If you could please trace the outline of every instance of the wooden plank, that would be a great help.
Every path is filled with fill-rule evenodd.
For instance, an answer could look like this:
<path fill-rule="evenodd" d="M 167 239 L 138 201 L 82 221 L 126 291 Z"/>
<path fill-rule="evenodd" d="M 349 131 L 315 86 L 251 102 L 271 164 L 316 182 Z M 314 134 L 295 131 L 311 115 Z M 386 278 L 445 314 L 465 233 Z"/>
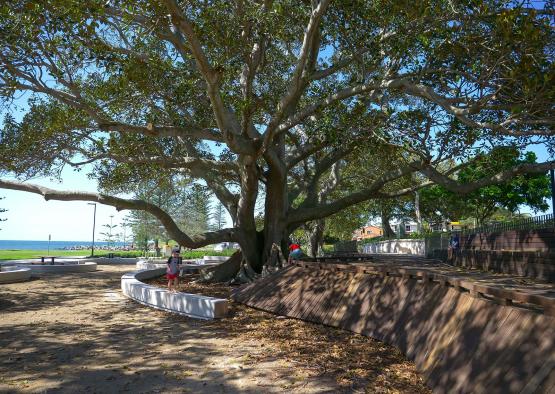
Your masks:
<path fill-rule="evenodd" d="M 426 340 L 427 333 L 424 329 L 423 325 L 428 321 L 432 313 L 437 307 L 438 300 L 442 298 L 447 290 L 438 284 L 428 281 L 414 281 L 415 283 L 412 288 L 406 299 L 403 311 L 398 319 L 397 328 L 394 334 L 395 345 L 410 357 L 415 357 L 410 351 L 422 345 Z"/>
<path fill-rule="evenodd" d="M 360 287 L 368 278 L 368 275 L 358 272 L 353 278 L 348 289 L 345 294 L 341 302 L 327 322 L 327 324 L 331 325 L 335 327 L 342 327 L 341 323 L 345 317 L 348 311 L 352 309 L 357 303 L 357 299 L 356 295 L 361 292 Z"/>
<path fill-rule="evenodd" d="M 302 319 L 341 327 L 393 343 L 415 360 L 417 366 L 437 393 L 458 392 L 531 392 L 550 389 L 554 385 L 555 379 L 550 357 L 555 353 L 555 318 L 524 309 L 498 305 L 486 300 L 473 298 L 455 288 L 401 277 L 387 277 L 351 272 L 351 267 L 327 267 L 323 269 L 311 266 L 307 268 L 297 267 L 251 287 L 247 291 L 249 302 L 259 308 Z M 473 284 L 470 279 L 453 277 L 445 274 L 432 274 L 439 280 L 476 291 L 481 290 L 504 297 L 515 292 L 500 288 L 490 289 L 486 286 Z M 402 266 L 378 268 L 394 273 L 426 275 L 427 270 L 416 270 Z M 547 302 L 540 293 L 520 292 L 518 297 L 537 302 Z M 361 269 L 360 265 L 353 268 Z"/>
<path fill-rule="evenodd" d="M 297 318 L 303 318 L 307 311 L 311 310 L 316 307 L 317 303 L 317 298 L 314 292 L 310 292 L 307 298 L 303 304 L 298 304 L 292 312 L 291 316 Z M 348 286 L 348 283 L 342 282 L 347 279 L 340 279 L 336 277 L 336 281 L 341 281 L 343 286 Z M 340 297 L 341 295 L 337 293 L 336 297 Z M 348 275 L 350 274 L 345 274 Z"/>
<path fill-rule="evenodd" d="M 536 393 L 555 394 L 555 352 L 548 361 L 546 359 L 546 364 L 542 367 L 547 375 L 541 383 L 539 387 L 537 388 Z M 532 390 L 527 390 L 528 387 L 525 387 L 521 394 L 530 394 Z"/>
<path fill-rule="evenodd" d="M 405 326 L 408 316 L 407 310 L 412 306 L 410 301 L 412 299 L 415 287 L 424 287 L 425 285 L 420 281 L 413 279 L 402 279 L 400 283 L 401 286 L 400 291 L 400 301 L 396 308 L 396 312 L 395 325 L 387 330 L 384 334 L 385 340 L 399 348 L 404 353 L 406 353 L 407 345 L 406 341 Z"/>
<path fill-rule="evenodd" d="M 418 343 L 420 346 L 414 350 L 415 362 L 418 368 L 425 373 L 430 373 L 437 359 L 438 351 L 442 345 L 445 345 L 449 338 L 449 331 L 456 329 L 458 322 L 456 315 L 457 311 L 462 295 L 457 291 L 451 288 L 447 288 L 447 290 L 441 298 L 437 301 L 426 322 L 422 322 L 421 327 L 421 333 L 422 337 Z M 412 351 L 409 347 L 408 351 Z"/>
<path fill-rule="evenodd" d="M 450 343 L 442 350 L 442 354 L 428 378 L 428 382 L 433 387 L 442 387 L 447 392 L 472 392 L 474 378 L 469 360 L 475 357 L 482 358 L 488 358 L 487 354 L 478 353 L 478 346 L 483 342 L 488 342 L 498 334 L 498 330 L 510 313 L 510 307 L 500 306 L 491 302 L 478 299 L 475 299 L 468 311 L 461 319 L 461 323 L 456 330 Z M 487 352 L 487 348 L 481 348 L 480 351 Z"/>
<path fill-rule="evenodd" d="M 250 296 L 251 292 L 256 291 L 257 288 L 258 290 L 258 282 L 260 281 L 256 281 L 249 283 L 245 284 L 238 288 L 234 290 L 231 297 L 234 301 L 238 302 L 242 302 L 244 301 Z M 263 279 L 263 280 L 268 281 L 271 279 L 268 277 Z"/>
<path fill-rule="evenodd" d="M 364 275 L 360 273 L 349 273 L 344 280 L 345 281 L 345 285 L 342 290 L 338 295 L 336 301 L 333 306 L 328 309 L 328 313 L 324 316 L 323 315 L 322 324 L 333 326 L 337 326 L 333 323 L 335 322 L 334 317 L 338 315 L 340 310 L 344 311 L 346 307 L 346 303 L 349 303 L 349 298 L 353 291 L 357 289 L 360 283 L 360 276 Z"/>
<path fill-rule="evenodd" d="M 252 294 L 262 289 L 267 284 L 276 280 L 280 276 L 284 275 L 284 273 L 290 271 L 294 266 L 290 266 L 283 269 L 264 278 L 256 280 L 250 283 L 244 285 L 237 289 L 233 294 L 231 298 L 235 301 L 240 302 L 247 302 L 251 298 Z"/>
<path fill-rule="evenodd" d="M 274 313 L 279 314 L 279 310 L 285 305 L 287 298 L 293 297 L 296 290 L 301 284 L 304 279 L 304 275 L 306 275 L 306 268 L 297 268 L 287 279 L 285 282 L 278 283 L 277 286 L 268 290 L 269 296 L 259 304 L 259 308 Z"/>
<path fill-rule="evenodd" d="M 318 286 L 323 286 L 321 279 L 322 276 L 321 271 L 313 272 L 315 271 L 306 273 L 305 279 L 302 284 L 302 293 L 301 298 L 302 302 L 297 302 L 295 306 L 289 311 L 288 316 L 296 318 L 302 319 L 303 314 L 314 307 L 317 296 L 320 292 L 315 291 Z"/>
<path fill-rule="evenodd" d="M 288 292 L 295 285 L 302 273 L 302 269 L 298 267 L 295 267 L 283 274 L 274 281 L 262 286 L 261 284 L 259 292 L 253 294 L 253 295 L 249 301 L 249 305 L 263 310 L 274 311 L 269 307 L 279 301 L 283 296 L 283 294 Z"/>
<path fill-rule="evenodd" d="M 325 298 L 324 299 L 319 310 L 314 309 L 314 313 L 319 316 L 319 323 L 323 324 L 329 314 L 332 314 L 335 309 L 348 288 L 350 280 L 348 278 L 352 277 L 352 273 L 347 271 L 337 272 L 334 281 L 329 288 Z"/>
<path fill-rule="evenodd" d="M 371 336 L 377 339 L 385 341 L 387 337 L 394 329 L 399 313 L 396 309 L 398 305 L 402 302 L 401 295 L 398 291 L 403 279 L 395 277 L 385 277 L 382 281 L 379 295 L 374 300 L 371 307 L 363 318 L 364 326 L 361 330 L 361 334 Z"/>
<path fill-rule="evenodd" d="M 502 375 L 503 367 L 506 363 L 507 357 L 512 354 L 522 341 L 523 332 L 522 327 L 526 327 L 530 322 L 532 317 L 530 312 L 516 308 L 511 308 L 511 312 L 505 320 L 499 327 L 497 334 L 488 341 L 483 341 L 478 345 L 477 353 L 485 356 L 483 358 L 477 357 L 473 357 L 471 364 L 473 380 L 472 379 L 473 390 L 477 392 L 485 392 L 490 389 L 492 393 L 500 393 L 507 392 L 509 386 Z M 498 387 L 491 387 L 490 382 L 495 382 L 501 385 Z"/>
<path fill-rule="evenodd" d="M 312 315 L 312 311 L 319 306 L 322 300 L 326 293 L 327 282 L 333 273 L 327 271 L 323 271 L 322 275 L 318 279 L 317 288 L 316 286 L 310 299 L 310 304 L 303 309 L 298 316 L 298 318 L 309 321 L 315 321 L 315 317 Z"/>
<path fill-rule="evenodd" d="M 366 279 L 359 287 L 360 292 L 357 296 L 357 304 L 347 312 L 341 322 L 342 326 L 341 327 L 357 333 L 361 333 L 363 329 L 367 328 L 369 324 L 367 324 L 367 316 L 375 301 L 380 295 L 384 288 L 383 283 L 384 278 L 376 276 L 372 276 L 368 275 Z"/>
<path fill-rule="evenodd" d="M 361 311 L 363 307 L 363 300 L 370 287 L 374 283 L 374 278 L 367 274 L 360 274 L 358 278 L 359 282 L 355 289 L 351 293 L 351 299 L 347 302 L 342 315 L 337 317 L 337 326 L 341 328 L 356 332 L 351 325 L 357 323 L 360 317 Z"/>
<path fill-rule="evenodd" d="M 336 284 L 338 276 L 340 278 L 347 274 L 339 272 L 327 272 L 327 275 L 323 278 L 324 284 L 324 288 L 314 307 L 305 315 L 308 320 L 313 322 L 320 323 L 322 322 L 322 316 L 326 311 L 331 299 L 334 295 L 334 287 Z"/>
<path fill-rule="evenodd" d="M 294 287 L 290 288 L 286 293 L 280 300 L 280 301 L 273 304 L 271 308 L 274 313 L 286 316 L 289 316 L 290 309 L 299 301 L 302 295 L 303 291 L 303 287 L 308 278 L 315 277 L 319 279 L 322 274 L 322 270 L 312 268 L 303 268 L 302 273 L 302 278 L 299 278 Z M 316 285 L 318 282 L 316 280 Z"/>
<path fill-rule="evenodd" d="M 541 370 L 544 365 L 555 353 L 555 319 L 531 312 L 527 310 L 527 314 L 531 315 L 530 319 L 516 327 L 519 332 L 512 335 L 518 336 L 519 340 L 515 342 L 513 347 L 507 350 L 500 361 L 503 363 L 496 363 L 494 367 L 496 374 L 492 373 L 490 378 L 485 387 L 489 392 L 494 392 L 497 390 L 507 392 L 520 392 L 535 375 Z"/>
<path fill-rule="evenodd" d="M 449 292 L 457 293 L 454 298 L 454 307 L 453 312 L 446 320 L 443 325 L 436 325 L 435 328 L 436 335 L 430 339 L 430 345 L 426 359 L 422 366 L 422 371 L 427 381 L 433 381 L 437 375 L 433 372 L 443 371 L 446 362 L 445 353 L 451 344 L 455 336 L 459 331 L 468 312 L 476 301 L 474 298 L 466 296 L 455 290 L 450 290 Z"/>
<path fill-rule="evenodd" d="M 265 280 L 260 281 L 257 285 L 248 291 L 246 297 L 243 297 L 243 302 L 248 305 L 252 306 L 260 301 L 261 297 L 265 296 L 268 291 L 272 288 L 276 287 L 278 283 L 290 277 L 290 275 L 298 269 L 292 266 L 282 271 L 279 271 L 273 275 L 268 276 Z"/>

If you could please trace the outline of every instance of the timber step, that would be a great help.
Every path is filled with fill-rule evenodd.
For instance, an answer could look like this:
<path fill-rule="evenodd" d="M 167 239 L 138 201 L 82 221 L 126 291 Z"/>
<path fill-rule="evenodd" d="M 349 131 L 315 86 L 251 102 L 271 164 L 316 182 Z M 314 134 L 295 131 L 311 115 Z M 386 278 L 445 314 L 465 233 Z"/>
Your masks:
<path fill-rule="evenodd" d="M 267 277 L 236 290 L 232 297 L 236 301 L 260 309 L 282 315 L 341 328 L 366 335 L 395 345 L 413 360 L 429 386 L 439 393 L 459 393 L 482 392 L 505 393 L 530 392 L 549 393 L 555 389 L 555 287 L 551 284 L 513 276 L 464 270 L 419 258 L 417 264 L 408 264 L 406 259 L 392 263 L 379 258 L 372 261 L 338 262 L 316 262 L 300 261 Z"/>

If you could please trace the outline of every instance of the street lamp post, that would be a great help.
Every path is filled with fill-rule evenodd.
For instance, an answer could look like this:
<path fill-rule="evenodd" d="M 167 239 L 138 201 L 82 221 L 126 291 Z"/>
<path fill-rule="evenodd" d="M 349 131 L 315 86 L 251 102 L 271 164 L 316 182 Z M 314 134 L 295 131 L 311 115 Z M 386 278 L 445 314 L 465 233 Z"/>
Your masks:
<path fill-rule="evenodd" d="M 555 227 L 555 170 L 553 169 L 550 170 L 550 174 L 552 201 L 552 210 L 554 225 Z"/>
<path fill-rule="evenodd" d="M 95 230 L 96 212 L 96 203 L 88 203 L 88 205 L 94 205 L 94 209 L 93 224 L 92 242 L 91 255 L 93 258 L 94 256 L 94 252 L 95 234 Z"/>
<path fill-rule="evenodd" d="M 109 243 L 112 244 L 108 246 L 112 248 L 113 249 L 114 249 L 115 243 L 112 237 L 113 219 L 114 215 L 110 215 L 110 220 L 109 237 Z"/>
<path fill-rule="evenodd" d="M 122 223 L 123 233 L 123 247 L 125 250 L 126 246 L 126 226 L 127 228 L 126 224 Z"/>

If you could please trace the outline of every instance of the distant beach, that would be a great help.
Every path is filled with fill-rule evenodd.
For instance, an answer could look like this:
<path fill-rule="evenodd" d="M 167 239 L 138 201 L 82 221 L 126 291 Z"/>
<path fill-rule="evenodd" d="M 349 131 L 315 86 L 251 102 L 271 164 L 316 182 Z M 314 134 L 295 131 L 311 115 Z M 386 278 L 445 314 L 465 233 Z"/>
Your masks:
<path fill-rule="evenodd" d="M 49 246 L 49 241 L 25 240 L 0 240 L 0 250 L 47 250 Z M 50 250 L 69 250 L 90 249 L 92 242 L 90 241 L 56 241 L 52 240 L 50 243 Z M 107 242 L 95 242 L 95 248 L 99 249 L 109 247 Z M 114 244 L 116 248 L 122 247 L 124 244 L 120 242 L 117 242 Z"/>

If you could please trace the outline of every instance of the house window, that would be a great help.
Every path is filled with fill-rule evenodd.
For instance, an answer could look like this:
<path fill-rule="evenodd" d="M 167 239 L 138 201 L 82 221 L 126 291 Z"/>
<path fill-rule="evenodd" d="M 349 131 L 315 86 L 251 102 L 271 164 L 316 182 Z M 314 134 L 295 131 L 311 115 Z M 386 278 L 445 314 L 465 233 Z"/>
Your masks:
<path fill-rule="evenodd" d="M 367 230 L 367 234 L 372 234 L 372 231 L 371 230 Z"/>
<path fill-rule="evenodd" d="M 407 232 L 411 232 L 411 225 L 405 225 L 405 231 Z"/>

